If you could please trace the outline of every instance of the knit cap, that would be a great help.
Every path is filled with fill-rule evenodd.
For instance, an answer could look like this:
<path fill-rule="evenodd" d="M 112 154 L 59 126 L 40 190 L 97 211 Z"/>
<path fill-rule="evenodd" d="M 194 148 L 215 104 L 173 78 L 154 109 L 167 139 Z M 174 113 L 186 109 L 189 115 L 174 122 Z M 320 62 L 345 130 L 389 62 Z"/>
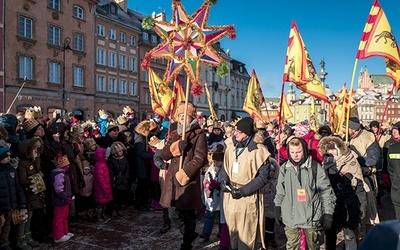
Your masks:
<path fill-rule="evenodd" d="M 249 136 L 253 133 L 254 129 L 254 123 L 252 118 L 251 117 L 247 117 L 240 119 L 236 124 L 236 129 L 244 133 Z"/>
<path fill-rule="evenodd" d="M 361 124 L 358 118 L 356 117 L 350 117 L 349 120 L 349 126 L 348 124 L 349 129 L 355 130 L 359 130 L 361 126 Z M 346 119 L 343 123 L 343 126 L 346 126 Z"/>
<path fill-rule="evenodd" d="M 11 155 L 10 149 L 9 148 L 4 146 L 0 146 L 0 161 L 7 157 Z"/>

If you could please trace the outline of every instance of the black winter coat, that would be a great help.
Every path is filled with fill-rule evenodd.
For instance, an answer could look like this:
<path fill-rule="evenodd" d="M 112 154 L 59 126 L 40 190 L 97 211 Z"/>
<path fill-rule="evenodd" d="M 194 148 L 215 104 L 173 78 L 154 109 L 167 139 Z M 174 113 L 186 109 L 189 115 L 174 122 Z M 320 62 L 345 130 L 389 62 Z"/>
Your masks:
<path fill-rule="evenodd" d="M 110 179 L 112 188 L 118 190 L 128 190 L 129 188 L 129 167 L 128 160 L 125 156 L 119 159 L 114 157 L 110 157 L 107 163 L 109 169 L 110 175 Z"/>
<path fill-rule="evenodd" d="M 0 213 L 2 213 L 16 209 L 22 205 L 26 205 L 26 200 L 22 189 L 19 183 L 18 175 L 16 169 L 13 168 L 10 163 L 5 164 L 0 164 Z"/>

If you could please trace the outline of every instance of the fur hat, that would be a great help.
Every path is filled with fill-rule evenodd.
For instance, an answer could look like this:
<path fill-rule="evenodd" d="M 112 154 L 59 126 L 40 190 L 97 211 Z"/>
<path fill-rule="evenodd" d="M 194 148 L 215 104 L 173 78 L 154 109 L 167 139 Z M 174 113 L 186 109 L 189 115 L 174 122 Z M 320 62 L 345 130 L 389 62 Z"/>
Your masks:
<path fill-rule="evenodd" d="M 99 117 L 102 119 L 104 119 L 104 120 L 108 118 L 108 115 L 104 109 L 100 109 L 98 112 Z"/>
<path fill-rule="evenodd" d="M 125 146 L 122 142 L 118 141 L 115 141 L 111 146 L 111 153 L 115 155 L 120 151 L 123 150 L 121 151 L 126 151 L 126 147 Z"/>
<path fill-rule="evenodd" d="M 141 122 L 135 127 L 135 131 L 140 134 L 147 137 L 152 133 L 156 133 L 158 128 L 157 124 L 154 121 L 150 120 L 145 120 Z"/>
<path fill-rule="evenodd" d="M 37 128 L 41 125 L 39 123 L 36 119 L 32 118 L 27 120 L 23 123 L 23 127 L 26 133 L 32 132 L 35 133 Z"/>
<path fill-rule="evenodd" d="M 63 156 L 59 154 L 58 154 L 54 160 L 53 161 L 54 164 L 56 168 L 62 168 L 69 165 L 70 163 L 67 157 L 68 156 Z"/>
<path fill-rule="evenodd" d="M 197 114 L 197 107 L 191 103 L 189 101 L 187 108 L 187 115 L 191 116 L 192 118 L 196 118 Z M 181 102 L 179 105 L 178 110 L 178 115 L 180 114 L 184 114 L 185 104 L 185 102 Z"/>
<path fill-rule="evenodd" d="M 236 123 L 236 129 L 239 130 L 249 136 L 250 135 L 253 133 L 254 129 L 254 123 L 252 118 L 250 117 L 246 117 L 241 119 Z"/>
<path fill-rule="evenodd" d="M 328 136 L 321 139 L 318 145 L 318 149 L 320 154 L 323 155 L 327 154 L 329 149 L 337 149 L 338 151 L 338 155 L 341 155 L 346 154 L 349 149 L 347 147 L 345 143 L 340 137 L 336 136 Z"/>
<path fill-rule="evenodd" d="M 357 117 L 354 116 L 349 118 L 349 125 L 348 125 L 350 129 L 355 130 L 359 130 L 361 128 L 361 124 L 358 117 Z M 346 120 L 343 121 L 343 126 L 346 126 Z"/>
<path fill-rule="evenodd" d="M 0 161 L 9 156 L 11 156 L 11 153 L 9 148 L 4 146 L 0 146 Z"/>

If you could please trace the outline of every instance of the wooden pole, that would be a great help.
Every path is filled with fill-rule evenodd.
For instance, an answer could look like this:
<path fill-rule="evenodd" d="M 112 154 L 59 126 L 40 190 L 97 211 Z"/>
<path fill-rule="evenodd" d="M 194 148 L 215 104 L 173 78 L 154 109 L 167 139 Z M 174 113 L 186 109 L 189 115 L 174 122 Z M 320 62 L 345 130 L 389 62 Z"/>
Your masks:
<path fill-rule="evenodd" d="M 14 103 L 22 90 L 27 81 L 27 77 L 25 75 L 23 83 L 20 88 L 12 102 L 7 110 L 6 114 L 7 114 L 11 111 L 10 110 L 14 104 Z"/>
<path fill-rule="evenodd" d="M 190 80 L 188 76 L 187 75 L 187 80 L 185 94 L 185 98 L 184 115 L 184 121 L 182 127 L 183 128 L 181 140 L 185 140 L 186 132 L 187 114 L 188 101 L 189 97 Z M 183 161 L 184 153 L 182 150 L 180 158 L 179 170 L 183 168 Z"/>
<path fill-rule="evenodd" d="M 352 91 L 354 83 L 355 74 L 356 72 L 356 68 L 358 63 L 358 59 L 356 58 L 354 65 L 352 77 L 351 84 L 349 92 L 349 100 L 348 107 L 346 115 L 346 126 L 345 141 L 347 145 L 349 142 L 348 127 L 349 129 L 349 121 L 351 109 L 352 99 Z M 342 126 L 340 123 L 338 126 Z M 345 111 L 345 106 L 344 109 Z"/>
<path fill-rule="evenodd" d="M 383 114 L 382 117 L 379 128 L 378 129 L 377 135 L 376 136 L 376 140 L 378 140 L 380 132 L 381 132 L 382 125 L 386 114 L 387 114 L 388 109 L 388 105 L 393 94 L 395 86 L 395 84 L 393 84 L 393 86 L 389 95 L 388 100 L 387 98 L 385 109 Z"/>

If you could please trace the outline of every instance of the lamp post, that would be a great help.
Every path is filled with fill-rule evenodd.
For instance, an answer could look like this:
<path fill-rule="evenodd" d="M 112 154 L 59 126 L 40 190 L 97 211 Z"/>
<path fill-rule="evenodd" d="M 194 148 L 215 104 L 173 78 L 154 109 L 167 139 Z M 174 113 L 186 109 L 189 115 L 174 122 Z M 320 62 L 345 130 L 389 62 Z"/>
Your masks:
<path fill-rule="evenodd" d="M 65 88 L 66 80 L 65 74 L 66 76 L 65 61 L 66 61 L 65 56 L 66 53 L 64 52 L 67 50 L 72 50 L 71 46 L 70 48 L 71 39 L 70 37 L 66 37 L 63 42 L 62 48 L 63 54 L 63 70 L 62 75 L 63 73 L 62 91 L 62 108 L 61 115 L 65 114 L 66 102 L 66 92 Z"/>

